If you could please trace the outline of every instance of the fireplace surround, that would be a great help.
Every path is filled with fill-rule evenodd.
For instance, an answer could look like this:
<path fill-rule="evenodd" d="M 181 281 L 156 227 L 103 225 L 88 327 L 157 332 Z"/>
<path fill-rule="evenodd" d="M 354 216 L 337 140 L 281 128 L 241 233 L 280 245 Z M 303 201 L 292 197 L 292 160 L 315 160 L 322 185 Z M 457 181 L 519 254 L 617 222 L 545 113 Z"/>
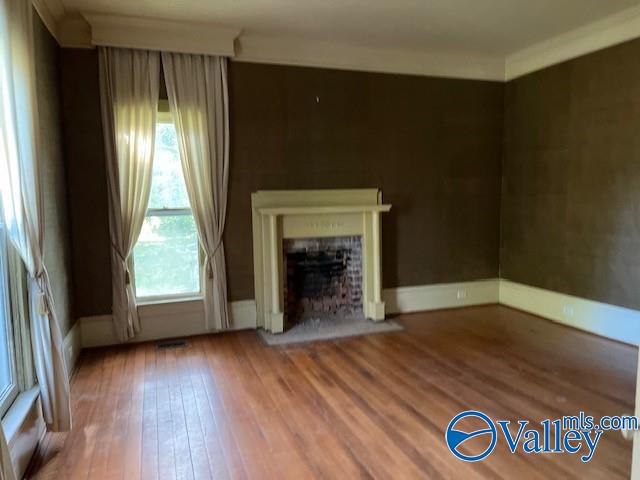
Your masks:
<path fill-rule="evenodd" d="M 284 331 L 286 306 L 284 302 L 287 276 L 285 246 L 314 242 L 318 245 L 327 244 L 329 238 L 358 238 L 361 246 L 360 274 L 362 278 L 359 291 L 362 313 L 365 317 L 375 321 L 383 320 L 385 316 L 385 306 L 382 300 L 381 246 L 380 215 L 390 210 L 391 206 L 382 204 L 382 193 L 377 189 L 356 189 L 352 190 L 315 190 L 259 191 L 252 194 L 253 253 L 254 259 L 254 283 L 258 326 L 272 333 L 279 333 Z M 328 268 L 338 268 L 341 259 L 337 258 L 335 248 L 324 249 L 325 255 L 317 253 L 315 261 L 323 260 Z"/>

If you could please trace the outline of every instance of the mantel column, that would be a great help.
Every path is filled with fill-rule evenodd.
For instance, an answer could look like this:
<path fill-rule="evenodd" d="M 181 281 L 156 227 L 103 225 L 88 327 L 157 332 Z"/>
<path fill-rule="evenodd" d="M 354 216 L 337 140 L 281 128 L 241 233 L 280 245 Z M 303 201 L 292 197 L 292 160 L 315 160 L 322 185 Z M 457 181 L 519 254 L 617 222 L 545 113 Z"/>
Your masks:
<path fill-rule="evenodd" d="M 371 227 L 372 231 L 373 269 L 373 298 L 370 304 L 369 312 L 373 320 L 379 321 L 385 319 L 385 304 L 382 300 L 381 255 L 381 242 L 380 215 L 380 211 L 371 211 L 372 223 Z"/>
<path fill-rule="evenodd" d="M 270 281 L 271 301 L 271 314 L 270 331 L 273 333 L 281 333 L 284 329 L 284 317 L 281 306 L 280 277 L 280 246 L 278 230 L 278 219 L 277 215 L 269 215 L 269 232 L 270 254 L 271 263 L 270 267 L 271 275 Z"/>

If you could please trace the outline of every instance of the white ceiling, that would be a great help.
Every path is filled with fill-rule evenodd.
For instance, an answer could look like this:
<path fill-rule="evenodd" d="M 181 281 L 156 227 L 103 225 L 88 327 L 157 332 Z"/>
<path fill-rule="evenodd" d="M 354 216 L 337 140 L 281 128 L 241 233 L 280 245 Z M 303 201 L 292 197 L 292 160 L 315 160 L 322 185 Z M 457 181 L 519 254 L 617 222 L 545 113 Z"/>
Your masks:
<path fill-rule="evenodd" d="M 486 55 L 508 55 L 550 38 L 639 4 L 640 0 L 57 0 L 62 2 L 66 14 L 79 13 L 99 13 L 187 21 L 210 22 L 220 25 L 241 28 L 244 32 L 350 44 L 363 47 L 415 50 L 433 50 Z"/>

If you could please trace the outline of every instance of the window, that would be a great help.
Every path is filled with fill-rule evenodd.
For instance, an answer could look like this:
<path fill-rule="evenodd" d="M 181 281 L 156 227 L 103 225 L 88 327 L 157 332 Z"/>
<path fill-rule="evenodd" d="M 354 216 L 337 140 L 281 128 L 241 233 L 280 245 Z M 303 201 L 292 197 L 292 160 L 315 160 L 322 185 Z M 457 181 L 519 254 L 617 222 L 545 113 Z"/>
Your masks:
<path fill-rule="evenodd" d="M 178 150 L 176 130 L 168 115 L 160 113 L 156 131 L 155 151 L 149 205 L 139 238 L 133 252 L 133 258 L 136 296 L 141 299 L 183 297 L 200 295 L 200 253 L 196 227 L 187 194 Z"/>
<path fill-rule="evenodd" d="M 0 201 L 0 416 L 6 412 L 18 393 L 18 387 L 16 377 L 15 358 L 14 354 L 12 328 L 10 305 L 9 301 L 10 297 L 9 292 L 7 247 L 6 230 L 2 214 L 2 207 Z"/>

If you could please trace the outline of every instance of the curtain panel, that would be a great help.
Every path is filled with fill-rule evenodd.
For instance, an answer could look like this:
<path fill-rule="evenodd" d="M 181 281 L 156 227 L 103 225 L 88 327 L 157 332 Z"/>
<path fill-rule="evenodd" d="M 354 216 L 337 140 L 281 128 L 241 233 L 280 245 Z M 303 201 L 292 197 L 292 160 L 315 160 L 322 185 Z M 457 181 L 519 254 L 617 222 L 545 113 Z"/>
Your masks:
<path fill-rule="evenodd" d="M 15 247 L 26 267 L 33 359 L 39 386 L 44 419 L 50 431 L 68 431 L 71 427 L 68 377 L 62 350 L 63 341 L 57 318 L 48 275 L 44 261 L 44 213 L 42 191 L 40 180 L 42 173 L 38 152 L 39 139 L 38 116 L 35 93 L 35 74 L 31 3 L 23 0 L 0 0 L 0 173 L 0 192 L 2 196 L 3 214 L 9 239 Z M 3 434 L 0 438 L 0 455 L 2 478 L 12 479 L 14 474 Z"/>
<path fill-rule="evenodd" d="M 162 52 L 162 60 L 170 107 L 177 133 L 179 150 L 186 186 L 198 233 L 200 243 L 205 255 L 202 274 L 206 323 L 208 330 L 220 330 L 229 328 L 226 270 L 223 240 L 223 235 L 226 217 L 229 168 L 229 129 L 227 67 L 226 59 L 222 57 Z"/>
<path fill-rule="evenodd" d="M 68 431 L 71 426 L 68 377 L 62 350 L 63 341 L 57 318 L 48 275 L 44 261 L 44 210 L 40 178 L 42 173 L 38 152 L 39 143 L 35 91 L 35 67 L 33 63 L 32 10 L 30 3 L 19 0 L 2 0 L 1 25 L 2 38 L 0 56 L 0 90 L 0 111 L 2 115 L 0 145 L 3 150 L 0 156 L 3 174 L 0 186 L 9 238 L 24 261 L 28 275 L 28 290 L 32 347 L 36 373 L 40 388 L 44 419 L 50 431 Z"/>
<path fill-rule="evenodd" d="M 159 53 L 149 51 L 99 47 L 101 105 L 106 154 L 109 202 L 109 222 L 110 228 L 113 302 L 112 311 L 115 331 L 121 342 L 131 338 L 139 331 L 140 327 L 134 290 L 129 269 L 129 259 L 142 228 L 150 193 L 159 87 Z"/>

